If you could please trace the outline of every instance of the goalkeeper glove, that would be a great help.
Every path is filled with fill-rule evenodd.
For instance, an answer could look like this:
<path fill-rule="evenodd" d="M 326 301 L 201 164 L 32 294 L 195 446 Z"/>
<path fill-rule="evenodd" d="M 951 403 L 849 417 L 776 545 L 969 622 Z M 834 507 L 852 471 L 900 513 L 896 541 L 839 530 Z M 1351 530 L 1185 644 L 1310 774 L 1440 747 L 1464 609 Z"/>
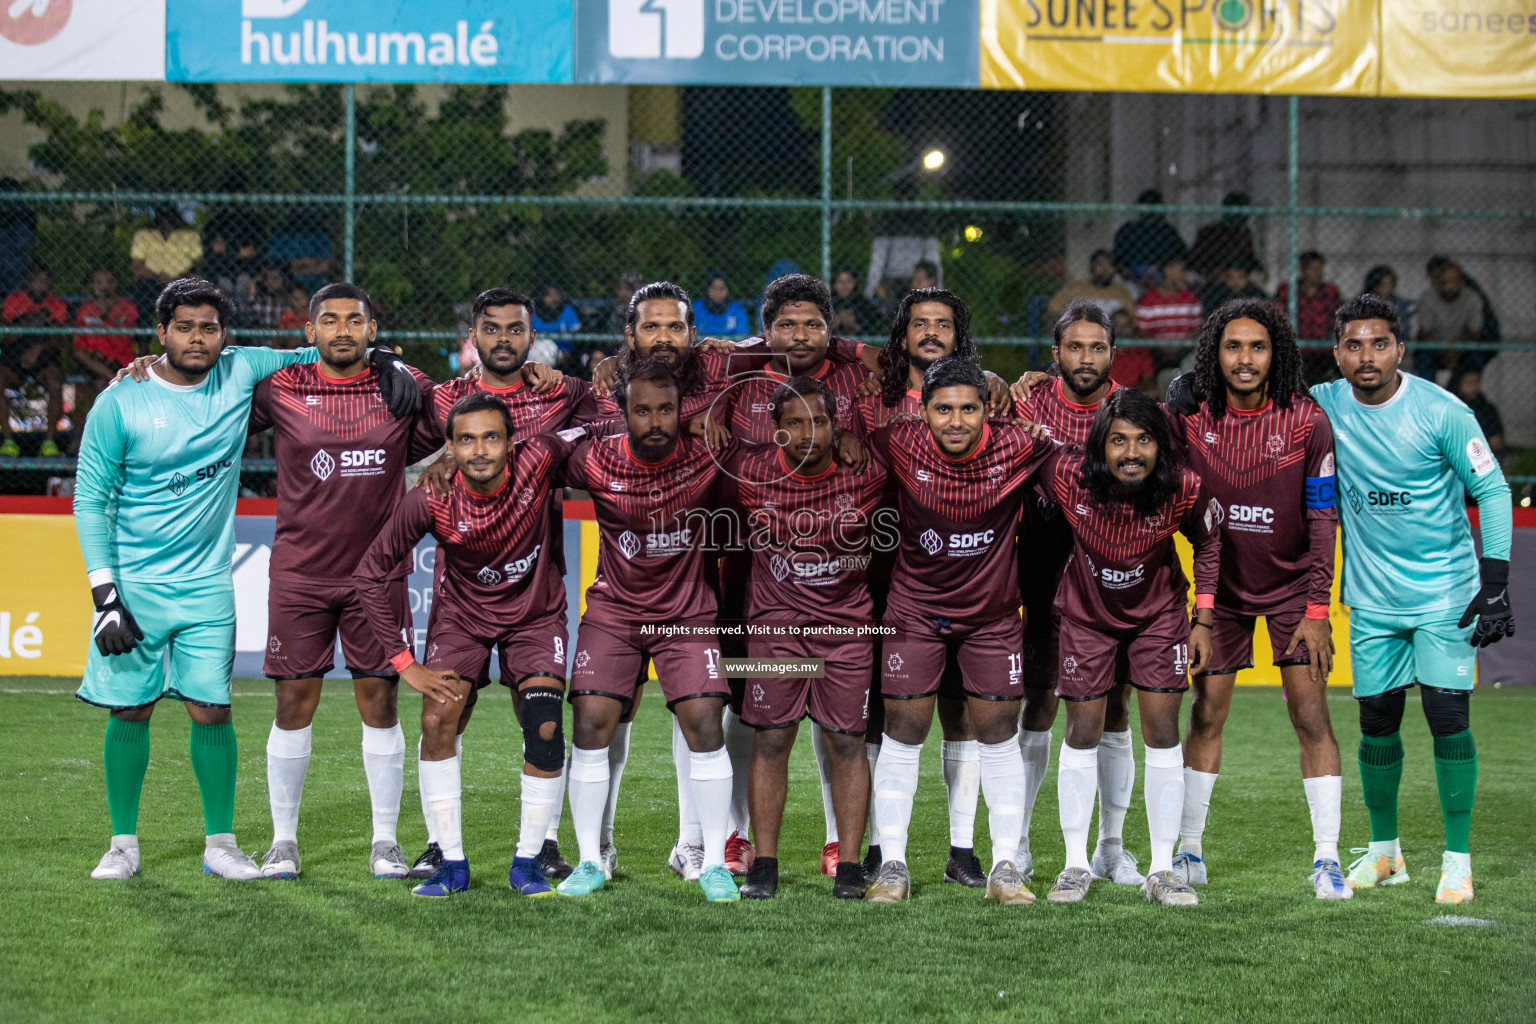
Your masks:
<path fill-rule="evenodd" d="M 95 609 L 92 632 L 97 647 L 101 654 L 110 656 L 125 654 L 133 650 L 144 635 L 131 614 L 122 602 L 116 582 L 109 582 L 93 587 L 91 592 Z"/>
<path fill-rule="evenodd" d="M 396 419 L 402 419 L 414 415 L 421 407 L 421 394 L 416 379 L 407 366 L 388 347 L 378 346 L 370 350 L 369 361 L 376 374 L 380 394 L 385 404 Z"/>
<path fill-rule="evenodd" d="M 1194 376 L 1193 372 L 1187 372 L 1177 376 L 1170 381 L 1165 396 L 1165 403 L 1169 411 L 1181 415 L 1189 416 L 1198 413 L 1200 406 L 1200 400 L 1193 391 Z"/>
<path fill-rule="evenodd" d="M 1480 590 L 1467 607 L 1459 623 L 1459 628 L 1465 628 L 1477 619 L 1471 642 L 1477 648 L 1485 647 L 1515 633 L 1515 626 L 1508 594 L 1509 564 L 1507 560 L 1481 558 L 1480 563 Z"/>

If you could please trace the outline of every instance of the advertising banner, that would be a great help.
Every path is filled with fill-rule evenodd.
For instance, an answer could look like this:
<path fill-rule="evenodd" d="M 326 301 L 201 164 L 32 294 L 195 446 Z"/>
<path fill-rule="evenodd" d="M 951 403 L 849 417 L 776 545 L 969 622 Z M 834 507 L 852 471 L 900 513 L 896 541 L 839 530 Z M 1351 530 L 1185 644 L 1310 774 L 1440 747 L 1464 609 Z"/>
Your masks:
<path fill-rule="evenodd" d="M 981 0 L 980 85 L 985 88 L 1041 90 L 1376 95 L 1380 71 L 1375 0 Z"/>
<path fill-rule="evenodd" d="M 165 80 L 165 0 L 7 0 L 0 4 L 0 80 Z"/>
<path fill-rule="evenodd" d="M 430 4 L 403 0 L 239 0 L 213 4 L 192 0 L 161 0 L 165 7 L 165 77 L 173 81 L 415 82 L 570 82 L 572 73 L 572 0 L 547 0 L 513 4 L 498 0 L 444 0 Z"/>
<path fill-rule="evenodd" d="M 977 81 L 977 0 L 576 0 L 576 81 L 591 83 L 632 83 L 881 86 L 974 88 Z"/>
<path fill-rule="evenodd" d="M 1536 0 L 1391 0 L 1382 4 L 1381 32 L 1384 53 L 1381 95 L 1486 98 L 1536 98 Z"/>

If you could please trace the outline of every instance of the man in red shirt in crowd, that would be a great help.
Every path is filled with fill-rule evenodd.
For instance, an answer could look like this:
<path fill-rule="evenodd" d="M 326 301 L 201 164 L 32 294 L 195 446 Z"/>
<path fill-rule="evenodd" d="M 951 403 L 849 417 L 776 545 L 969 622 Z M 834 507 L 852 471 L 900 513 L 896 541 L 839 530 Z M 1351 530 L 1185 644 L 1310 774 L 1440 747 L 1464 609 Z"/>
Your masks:
<path fill-rule="evenodd" d="M 12 335 L 0 347 L 0 457 L 14 458 L 21 454 L 13 435 L 7 390 L 17 388 L 27 377 L 37 381 L 47 391 L 47 414 L 46 437 L 38 452 L 41 457 L 57 457 L 60 453 L 55 437 L 59 420 L 63 414 L 62 389 L 63 381 L 57 342 L 48 336 Z M 12 293 L 4 300 L 3 319 L 7 325 L 34 326 L 65 326 L 69 317 L 63 300 L 51 293 L 51 273 L 46 267 L 35 265 L 27 272 L 24 289 Z"/>
<path fill-rule="evenodd" d="M 1298 339 L 1307 340 L 1329 339 L 1333 337 L 1334 314 L 1341 304 L 1340 292 L 1335 285 L 1324 280 L 1325 260 L 1319 252 L 1310 249 L 1298 256 L 1298 281 L 1295 332 Z M 1308 384 L 1330 379 L 1334 364 L 1330 352 L 1325 349 L 1310 349 L 1302 352 Z M 1289 285 L 1288 281 L 1277 289 L 1274 302 L 1282 310 L 1289 310 Z"/>
<path fill-rule="evenodd" d="M 77 393 L 76 409 L 83 419 L 96 395 L 107 386 L 118 371 L 134 360 L 135 350 L 131 336 L 124 334 L 82 334 L 74 337 L 74 356 L 77 364 L 91 376 L 89 383 Z M 75 322 L 80 327 L 101 327 L 132 328 L 137 325 L 138 309 L 129 299 L 117 295 L 118 279 L 108 268 L 98 268 L 92 275 L 92 298 L 81 304 L 76 313 Z"/>
<path fill-rule="evenodd" d="M 1186 285 L 1186 259 L 1180 254 L 1166 259 L 1162 266 L 1162 280 L 1159 285 L 1144 292 L 1138 301 L 1137 318 L 1138 338 L 1167 343 L 1187 342 L 1198 335 L 1203 322 L 1203 309 L 1198 295 Z M 1153 351 L 1129 349 L 1125 353 L 1147 351 L 1148 360 L 1164 367 L 1176 367 L 1185 356 L 1185 347 L 1176 344 Z M 1159 398 L 1161 393 L 1154 382 L 1152 397 Z"/>

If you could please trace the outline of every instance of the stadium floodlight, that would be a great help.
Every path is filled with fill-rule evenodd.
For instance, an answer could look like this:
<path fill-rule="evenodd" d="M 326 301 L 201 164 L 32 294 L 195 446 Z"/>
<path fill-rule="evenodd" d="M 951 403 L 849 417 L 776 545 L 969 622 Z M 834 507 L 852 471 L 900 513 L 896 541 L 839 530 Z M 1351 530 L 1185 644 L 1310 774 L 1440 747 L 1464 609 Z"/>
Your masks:
<path fill-rule="evenodd" d="M 922 165 L 925 170 L 932 172 L 940 171 L 946 163 L 946 156 L 942 149 L 934 148 L 927 151 L 922 158 Z"/>

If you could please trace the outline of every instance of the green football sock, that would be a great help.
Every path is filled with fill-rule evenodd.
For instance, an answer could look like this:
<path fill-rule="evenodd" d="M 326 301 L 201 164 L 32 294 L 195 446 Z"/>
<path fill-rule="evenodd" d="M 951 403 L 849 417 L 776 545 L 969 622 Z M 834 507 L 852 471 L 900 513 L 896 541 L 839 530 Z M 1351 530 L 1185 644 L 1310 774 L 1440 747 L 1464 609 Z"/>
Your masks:
<path fill-rule="evenodd" d="M 1399 732 L 1385 737 L 1362 736 L 1358 750 L 1358 761 L 1364 802 L 1368 810 L 1372 842 L 1389 842 L 1398 838 L 1398 794 L 1403 768 L 1404 751 Z"/>
<path fill-rule="evenodd" d="M 237 760 L 237 742 L 232 723 L 205 725 L 193 721 L 191 725 L 190 758 L 200 791 L 207 835 L 233 832 L 233 822 Z"/>
<path fill-rule="evenodd" d="M 1472 734 L 1470 729 L 1448 736 L 1435 737 L 1433 742 L 1436 775 L 1444 823 L 1446 851 L 1469 854 L 1469 834 L 1477 777 L 1477 754 Z"/>
<path fill-rule="evenodd" d="M 109 717 L 105 733 L 103 753 L 108 808 L 113 835 L 136 835 L 142 787 L 150 754 L 149 720 L 124 721 L 115 717 Z"/>

